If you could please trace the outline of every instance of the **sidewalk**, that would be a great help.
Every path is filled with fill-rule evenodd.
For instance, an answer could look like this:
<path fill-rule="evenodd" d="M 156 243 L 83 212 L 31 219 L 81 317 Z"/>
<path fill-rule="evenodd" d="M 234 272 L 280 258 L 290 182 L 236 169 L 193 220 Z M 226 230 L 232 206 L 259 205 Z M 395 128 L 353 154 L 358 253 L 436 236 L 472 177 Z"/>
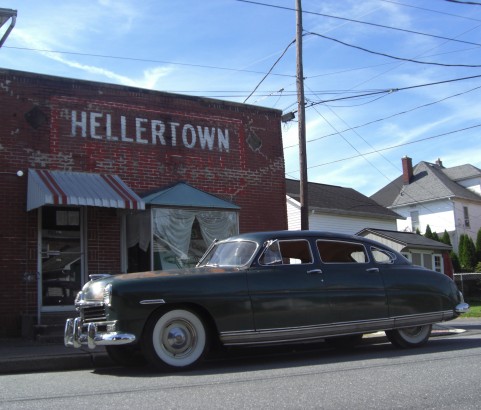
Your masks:
<path fill-rule="evenodd" d="M 24 373 L 54 371 L 86 369 L 90 369 L 114 365 L 106 353 L 105 348 L 99 347 L 90 352 L 87 347 L 79 349 L 68 348 L 61 344 L 44 344 L 29 340 L 19 339 L 0 339 L 0 374 Z"/>
<path fill-rule="evenodd" d="M 33 341 L 18 339 L 0 339 L 0 374 L 7 374 L 87 369 L 93 369 L 99 367 L 106 367 L 115 365 L 110 359 L 107 354 L 104 347 L 98 347 L 94 350 L 90 350 L 86 347 L 79 349 L 65 347 L 63 344 L 44 344 Z M 444 336 L 462 333 L 466 331 L 446 324 L 438 324 L 433 326 L 431 337 Z M 380 343 L 386 341 L 384 331 L 364 336 L 367 343 Z M 462 326 L 462 322 L 457 324 Z"/>

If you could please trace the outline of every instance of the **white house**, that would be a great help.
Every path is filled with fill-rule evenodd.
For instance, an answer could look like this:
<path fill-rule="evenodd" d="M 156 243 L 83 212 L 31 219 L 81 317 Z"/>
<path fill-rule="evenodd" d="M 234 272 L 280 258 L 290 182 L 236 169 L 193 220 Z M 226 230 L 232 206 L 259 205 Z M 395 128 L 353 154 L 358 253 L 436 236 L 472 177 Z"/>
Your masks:
<path fill-rule="evenodd" d="M 353 189 L 330 185 L 308 182 L 308 191 L 309 229 L 351 234 L 355 234 L 365 228 L 373 228 L 391 230 L 396 230 L 396 220 L 402 217 Z M 288 230 L 296 230 L 301 229 L 300 214 L 300 184 L 299 180 L 286 179 Z"/>
<path fill-rule="evenodd" d="M 421 233 L 425 233 L 428 224 L 432 231 L 442 235 L 446 229 L 449 234 L 454 250 L 458 251 L 459 238 L 462 233 L 468 234 L 475 242 L 477 233 L 481 226 L 481 170 L 468 164 L 445 169 L 440 159 L 433 163 L 423 161 L 413 167 L 411 158 L 405 156 L 402 160 L 403 174 L 370 197 L 374 200 L 405 218 L 397 220 L 397 231 L 414 232 L 418 229 Z"/>

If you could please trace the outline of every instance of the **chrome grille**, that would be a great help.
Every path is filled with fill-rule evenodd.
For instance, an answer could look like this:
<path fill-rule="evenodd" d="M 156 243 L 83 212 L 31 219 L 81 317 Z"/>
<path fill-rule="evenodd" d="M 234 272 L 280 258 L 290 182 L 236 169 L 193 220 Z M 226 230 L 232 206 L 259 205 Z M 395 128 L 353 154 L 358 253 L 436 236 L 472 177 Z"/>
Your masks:
<path fill-rule="evenodd" d="M 106 314 L 105 309 L 103 305 L 99 306 L 89 306 L 91 307 L 86 306 L 81 308 L 80 311 L 81 317 L 83 322 L 86 323 L 92 322 L 105 321 L 106 319 Z"/>

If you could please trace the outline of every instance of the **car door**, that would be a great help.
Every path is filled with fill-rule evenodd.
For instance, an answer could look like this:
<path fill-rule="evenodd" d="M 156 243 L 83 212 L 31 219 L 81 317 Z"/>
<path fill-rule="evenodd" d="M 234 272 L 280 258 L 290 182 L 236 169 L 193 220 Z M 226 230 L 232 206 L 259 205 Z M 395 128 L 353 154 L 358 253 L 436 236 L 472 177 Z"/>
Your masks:
<path fill-rule="evenodd" d="M 315 261 L 310 242 L 306 239 L 274 240 L 268 245 L 256 264 L 248 271 L 248 287 L 251 300 L 255 325 L 256 330 L 277 329 L 290 329 L 288 333 L 295 334 L 297 328 L 329 323 L 331 319 L 328 301 L 318 261 Z"/>
<path fill-rule="evenodd" d="M 316 245 L 321 261 L 322 278 L 325 290 L 328 295 L 333 321 L 340 323 L 349 323 L 352 328 L 346 330 L 364 330 L 360 323 L 376 322 L 389 317 L 389 312 L 386 294 L 382 276 L 378 266 L 370 258 L 367 250 L 362 242 L 334 239 L 317 239 Z"/>

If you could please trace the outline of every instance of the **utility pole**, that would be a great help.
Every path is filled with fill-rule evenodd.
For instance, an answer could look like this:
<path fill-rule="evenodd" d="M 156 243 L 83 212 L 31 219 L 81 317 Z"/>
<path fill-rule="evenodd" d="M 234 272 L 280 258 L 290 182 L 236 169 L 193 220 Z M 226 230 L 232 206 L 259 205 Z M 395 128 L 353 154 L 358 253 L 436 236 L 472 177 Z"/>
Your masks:
<path fill-rule="evenodd" d="M 0 48 L 6 40 L 10 33 L 13 29 L 16 23 L 17 11 L 15 10 L 10 9 L 0 8 L 0 27 L 2 27 L 7 20 L 11 18 L 11 22 L 10 25 L 4 33 L 2 37 L 0 39 Z"/>
<path fill-rule="evenodd" d="M 306 148 L 306 135 L 305 112 L 304 82 L 302 56 L 302 38 L 303 33 L 301 0 L 295 0 L 296 4 L 296 53 L 297 69 L 296 78 L 298 102 L 298 125 L 299 147 L 300 177 L 300 204 L 301 226 L 302 230 L 309 230 L 308 191 L 307 161 Z"/>

